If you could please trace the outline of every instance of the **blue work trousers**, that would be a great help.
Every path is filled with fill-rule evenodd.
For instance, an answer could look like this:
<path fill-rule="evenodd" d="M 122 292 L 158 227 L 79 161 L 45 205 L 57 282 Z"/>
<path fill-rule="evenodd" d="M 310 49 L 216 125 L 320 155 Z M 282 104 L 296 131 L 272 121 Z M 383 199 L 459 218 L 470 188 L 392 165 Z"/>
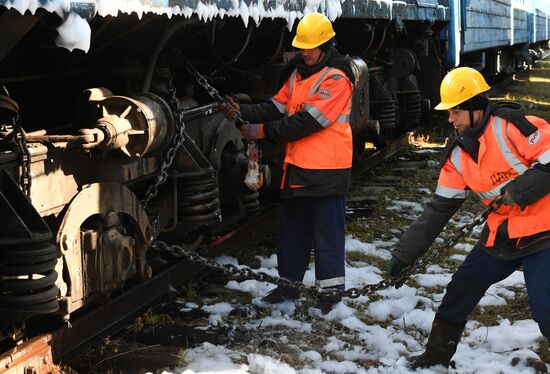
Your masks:
<path fill-rule="evenodd" d="M 503 261 L 489 255 L 476 246 L 468 255 L 463 263 L 456 271 L 447 287 L 446 293 L 439 308 L 438 312 L 443 319 L 458 325 L 465 323 L 469 315 L 491 285 L 506 278 L 522 266 L 529 299 L 532 317 L 538 324 L 542 334 L 550 340 L 550 250 L 546 250 L 524 257 L 509 261 Z"/>
<path fill-rule="evenodd" d="M 295 197 L 284 203 L 281 215 L 279 240 L 277 253 L 279 275 L 292 281 L 302 281 L 309 264 L 310 254 L 313 247 L 315 259 L 315 272 L 317 283 L 320 287 L 326 287 L 344 289 L 345 263 L 345 195 L 310 197 Z"/>

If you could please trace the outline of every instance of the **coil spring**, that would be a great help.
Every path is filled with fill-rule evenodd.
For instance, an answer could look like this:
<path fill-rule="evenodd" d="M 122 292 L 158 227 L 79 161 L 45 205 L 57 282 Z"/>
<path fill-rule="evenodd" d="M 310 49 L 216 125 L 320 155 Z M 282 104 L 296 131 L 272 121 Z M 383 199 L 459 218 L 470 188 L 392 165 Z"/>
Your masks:
<path fill-rule="evenodd" d="M 376 107 L 376 115 L 375 117 L 379 122 L 381 130 L 390 130 L 396 128 L 396 114 L 397 110 L 395 102 L 391 101 L 385 101 L 377 103 Z"/>
<path fill-rule="evenodd" d="M 252 217 L 256 216 L 260 211 L 259 195 L 258 191 L 251 191 L 251 193 L 244 196 L 242 200 L 246 211 L 247 216 Z"/>
<path fill-rule="evenodd" d="M 31 240 L 25 239 L 13 244 L 0 244 L 0 308 L 13 312 L 25 314 L 40 314 L 56 312 L 59 308 L 57 297 L 60 289 L 56 286 L 57 274 L 55 268 L 57 261 L 57 248 L 48 241 L 34 242 Z"/>
<path fill-rule="evenodd" d="M 179 221 L 186 224 L 206 225 L 220 222 L 221 216 L 218 183 L 217 179 L 206 176 L 206 177 L 189 180 L 183 178 L 178 181 L 178 201 Z"/>
<path fill-rule="evenodd" d="M 403 95 L 403 103 L 404 113 L 405 119 L 409 122 L 418 122 L 421 116 L 422 112 L 422 100 L 419 91 L 408 93 Z"/>

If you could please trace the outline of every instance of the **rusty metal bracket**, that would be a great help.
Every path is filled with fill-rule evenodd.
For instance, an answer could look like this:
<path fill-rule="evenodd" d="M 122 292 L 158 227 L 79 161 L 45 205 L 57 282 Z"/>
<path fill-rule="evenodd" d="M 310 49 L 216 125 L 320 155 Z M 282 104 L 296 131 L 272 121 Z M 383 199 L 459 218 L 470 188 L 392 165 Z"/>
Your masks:
<path fill-rule="evenodd" d="M 75 196 L 67 209 L 56 238 L 58 244 L 65 259 L 64 263 L 67 268 L 70 279 L 70 299 L 67 305 L 67 312 L 78 309 L 84 301 L 85 296 L 84 283 L 84 276 L 82 266 L 82 256 L 81 227 L 84 221 L 90 217 L 97 214 L 104 216 L 109 212 L 122 213 L 132 218 L 139 238 L 144 244 L 143 256 L 153 238 L 153 230 L 148 217 L 137 196 L 129 189 L 121 184 L 113 183 L 95 183 L 88 186 Z"/>
<path fill-rule="evenodd" d="M 52 354 L 51 343 L 52 337 L 49 335 L 42 335 L 28 340 L 20 345 L 6 352 L 0 356 L 0 373 L 5 374 L 34 373 L 57 373 L 61 372 L 57 368 L 52 359 Z"/>

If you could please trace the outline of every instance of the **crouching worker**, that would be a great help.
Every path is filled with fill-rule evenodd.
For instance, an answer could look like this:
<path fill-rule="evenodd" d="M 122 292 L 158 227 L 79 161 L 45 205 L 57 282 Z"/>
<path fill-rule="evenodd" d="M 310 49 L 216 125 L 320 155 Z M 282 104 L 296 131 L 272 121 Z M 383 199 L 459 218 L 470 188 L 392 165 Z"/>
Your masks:
<path fill-rule="evenodd" d="M 344 289 L 345 275 L 344 243 L 345 239 L 345 195 L 348 188 L 352 163 L 352 136 L 349 120 L 351 102 L 353 74 L 348 60 L 333 47 L 335 33 L 327 17 L 319 13 L 310 13 L 300 20 L 292 45 L 300 50 L 299 54 L 289 62 L 285 70 L 287 79 L 276 95 L 267 102 L 256 104 L 236 104 L 221 106 L 221 110 L 229 120 L 234 120 L 238 111 L 245 121 L 253 123 L 241 126 L 242 136 L 249 140 L 262 139 L 275 144 L 286 143 L 282 189 L 283 205 L 277 254 L 279 275 L 292 281 L 302 281 L 308 266 L 312 247 L 315 255 L 316 284 L 322 288 Z M 299 297 L 297 289 L 278 287 L 265 297 L 264 302 L 275 303 Z M 341 298 L 337 296 L 320 296 L 318 305 L 326 314 Z"/>
<path fill-rule="evenodd" d="M 504 204 L 489 215 L 478 242 L 452 277 L 434 320 L 425 352 L 409 359 L 410 367 L 417 369 L 439 364 L 448 367 L 455 352 L 468 317 L 490 286 L 504 279 L 522 266 L 532 314 L 544 336 L 550 339 L 550 233 L 550 125 L 544 120 L 534 116 L 525 116 L 523 108 L 519 104 L 508 102 L 489 104 L 484 92 L 490 89 L 481 74 L 472 68 L 460 67 L 447 74 L 441 84 L 441 102 L 435 109 L 448 111 L 449 121 L 456 128 L 456 137 L 448 146 L 435 193 L 423 212 L 403 235 L 393 254 L 388 270 L 389 275 L 395 276 L 424 253 L 464 201 L 469 190 L 475 192 L 486 205 L 499 196 Z"/>

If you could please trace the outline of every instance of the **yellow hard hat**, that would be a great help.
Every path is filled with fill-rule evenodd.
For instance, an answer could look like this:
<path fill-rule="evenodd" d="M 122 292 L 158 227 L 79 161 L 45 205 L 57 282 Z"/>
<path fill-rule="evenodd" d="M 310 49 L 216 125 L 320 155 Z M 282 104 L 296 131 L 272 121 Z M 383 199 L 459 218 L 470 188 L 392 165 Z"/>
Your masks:
<path fill-rule="evenodd" d="M 451 109 L 483 92 L 488 91 L 490 88 L 481 73 L 474 69 L 469 67 L 459 67 L 449 72 L 444 78 L 441 84 L 440 89 L 441 102 L 434 108 L 437 110 L 446 110 Z"/>
<path fill-rule="evenodd" d="M 332 39 L 335 35 L 331 22 L 324 14 L 318 13 L 309 13 L 301 19 L 298 24 L 296 34 L 291 45 L 300 49 L 312 49 L 317 47 Z"/>

